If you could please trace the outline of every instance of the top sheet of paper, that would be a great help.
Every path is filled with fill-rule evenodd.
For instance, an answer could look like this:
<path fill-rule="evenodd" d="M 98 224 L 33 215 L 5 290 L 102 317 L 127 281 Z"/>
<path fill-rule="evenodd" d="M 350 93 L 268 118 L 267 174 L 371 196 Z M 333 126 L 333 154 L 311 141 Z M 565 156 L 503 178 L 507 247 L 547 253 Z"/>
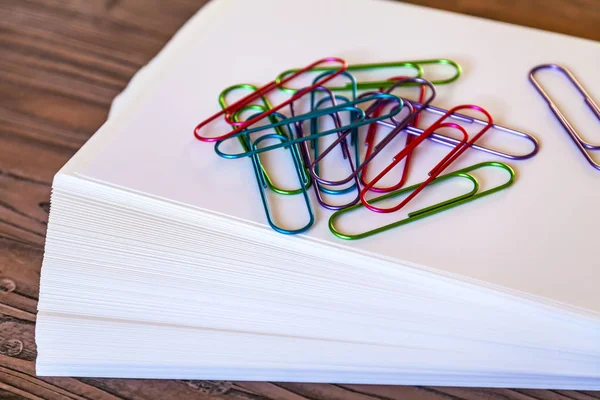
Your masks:
<path fill-rule="evenodd" d="M 335 237 L 327 230 L 328 211 L 319 208 L 316 213 L 318 221 L 306 235 L 454 274 L 600 313 L 600 297 L 597 285 L 600 279 L 596 232 L 600 218 L 600 171 L 592 170 L 526 78 L 534 65 L 551 62 L 567 65 L 596 99 L 600 98 L 600 43 L 388 1 L 342 0 L 287 2 L 272 0 L 219 0 L 210 3 L 194 17 L 161 54 L 127 108 L 111 119 L 61 172 L 84 176 L 265 225 L 265 220 L 249 159 L 228 160 L 217 157 L 211 144 L 198 142 L 191 134 L 195 125 L 218 110 L 217 96 L 223 88 L 236 83 L 265 84 L 283 70 L 303 66 L 322 57 L 337 56 L 354 63 L 441 58 L 453 59 L 462 65 L 465 73 L 457 82 L 441 87 L 434 105 L 445 107 L 468 103 L 477 104 L 489 109 L 497 123 L 533 134 L 541 141 L 541 152 L 531 160 L 513 162 L 469 150 L 448 171 L 486 160 L 506 161 L 517 170 L 517 183 L 505 191 L 424 220 L 361 241 L 345 242 Z M 540 74 L 540 79 L 568 107 L 565 111 L 582 135 L 593 142 L 600 126 L 586 107 L 581 97 L 555 76 Z M 448 148 L 429 143 L 416 154 L 409 181 L 420 182 L 432 166 L 445 154 Z M 300 212 L 279 202 L 286 211 L 278 214 L 284 224 L 293 224 Z M 510 151 L 513 141 L 504 141 L 505 136 L 493 131 L 487 140 Z M 366 219 L 355 219 L 353 229 L 360 230 Z"/>

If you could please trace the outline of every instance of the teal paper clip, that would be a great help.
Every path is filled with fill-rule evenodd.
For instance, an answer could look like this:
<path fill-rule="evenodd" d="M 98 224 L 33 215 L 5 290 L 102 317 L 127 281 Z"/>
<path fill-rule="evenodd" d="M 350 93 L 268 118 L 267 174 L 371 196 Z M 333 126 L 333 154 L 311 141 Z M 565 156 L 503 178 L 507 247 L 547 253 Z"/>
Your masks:
<path fill-rule="evenodd" d="M 216 142 L 215 147 L 216 152 L 220 157 L 233 159 L 251 156 L 259 153 L 276 149 L 285 146 L 319 138 L 330 134 L 344 132 L 350 133 L 352 129 L 356 128 L 392 117 L 399 113 L 402 109 L 404 105 L 403 101 L 398 97 L 390 94 L 382 93 L 377 93 L 345 104 L 318 110 L 304 114 L 295 116 L 262 126 L 248 129 L 239 132 L 223 140 Z M 311 135 L 293 138 L 285 143 L 281 143 L 238 153 L 226 153 L 220 150 L 220 146 L 226 141 L 244 135 L 248 136 L 253 133 L 268 130 L 274 130 L 279 126 L 288 125 L 344 111 L 352 113 L 351 123 L 342 127 L 338 127 Z M 398 105 L 394 107 L 387 113 L 376 117 L 371 117 L 367 118 L 364 111 L 356 106 L 365 103 L 372 102 L 393 102 Z"/>
<path fill-rule="evenodd" d="M 303 176 L 303 165 L 300 155 L 296 146 L 290 144 L 287 137 L 276 133 L 272 133 L 259 137 L 251 146 L 254 151 L 259 149 L 259 145 L 262 141 L 270 139 L 276 139 L 282 142 L 285 148 L 290 152 L 292 156 L 297 177 L 300 184 L 301 191 L 306 205 L 309 217 L 309 221 L 305 225 L 300 228 L 292 229 L 287 229 L 277 225 L 274 221 L 271 213 L 265 189 L 268 187 L 262 172 L 262 166 L 257 152 L 251 156 L 254 171 L 256 176 L 260 194 L 267 220 L 272 229 L 283 234 L 298 234 L 306 231 L 314 224 L 314 215 L 308 194 L 306 188 L 305 180 Z"/>
<path fill-rule="evenodd" d="M 264 112 L 271 108 L 271 104 L 266 97 L 261 96 L 262 104 L 252 104 L 244 106 L 232 114 L 232 121 L 237 122 L 241 121 L 241 114 L 249 110 Z M 290 190 L 277 187 L 273 182 L 264 167 L 261 165 L 262 172 L 264 176 L 264 181 L 269 188 L 270 189 L 279 194 L 286 195 L 294 195 L 299 194 L 303 191 L 301 188 Z M 257 87 L 250 84 L 240 84 L 231 86 L 222 91 L 219 97 L 219 103 L 223 109 L 227 108 L 226 96 L 233 91 L 245 89 L 252 91 L 256 91 Z M 243 136 L 239 136 L 238 140 L 244 151 L 249 151 L 250 149 L 247 139 Z M 310 187 L 312 180 L 308 172 L 304 169 L 304 175 L 306 179 L 306 188 Z M 276 133 L 289 138 L 289 135 L 285 133 L 282 126 L 278 126 L 275 130 Z M 277 119 L 275 115 L 269 115 L 269 120 L 276 123 Z"/>

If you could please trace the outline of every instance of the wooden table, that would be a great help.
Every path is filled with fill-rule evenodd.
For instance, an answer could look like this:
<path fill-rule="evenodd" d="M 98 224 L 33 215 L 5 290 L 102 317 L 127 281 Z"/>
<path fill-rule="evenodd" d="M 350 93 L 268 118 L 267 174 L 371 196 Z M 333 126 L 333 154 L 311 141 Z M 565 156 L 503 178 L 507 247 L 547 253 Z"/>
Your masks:
<path fill-rule="evenodd" d="M 0 399 L 210 399 L 352 399 L 356 400 L 379 399 L 576 399 L 583 400 L 600 399 L 600 393 L 561 391 L 350 385 L 115 379 L 36 378 L 34 370 L 35 351 L 34 332 L 40 271 L 48 213 L 51 182 L 54 174 L 103 123 L 112 100 L 125 86 L 132 75 L 152 57 L 174 33 L 207 0 L 0 0 L 0 86 L 1 90 L 0 121 Z M 600 0 L 409 0 L 409 2 L 600 40 Z"/>

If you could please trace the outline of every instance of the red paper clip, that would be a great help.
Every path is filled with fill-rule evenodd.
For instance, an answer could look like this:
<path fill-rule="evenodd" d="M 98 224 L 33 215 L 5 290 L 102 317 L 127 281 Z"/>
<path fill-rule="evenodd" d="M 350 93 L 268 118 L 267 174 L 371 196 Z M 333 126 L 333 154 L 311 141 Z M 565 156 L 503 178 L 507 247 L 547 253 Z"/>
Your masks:
<path fill-rule="evenodd" d="M 411 151 L 406 157 L 401 176 L 399 181 L 395 185 L 387 187 L 378 187 L 372 186 L 369 191 L 381 193 L 387 193 L 398 189 L 402 187 L 406 181 L 410 162 L 412 155 Z M 378 127 L 378 123 L 374 123 L 369 126 L 365 141 L 367 148 L 365 155 L 365 159 L 369 158 L 375 146 L 375 137 Z M 363 168 L 360 177 L 361 184 L 364 186 L 368 184 L 365 177 L 368 172 L 369 162 Z M 419 103 L 423 103 L 425 98 L 426 90 L 426 86 L 420 84 Z M 413 121 L 409 124 L 410 126 L 417 127 L 421 116 L 420 112 L 414 117 Z M 413 136 L 407 134 L 405 145 L 406 146 L 413 140 Z M 374 112 L 373 117 L 379 117 L 383 106 Z M 389 79 L 391 81 L 405 79 L 409 77 L 393 77 Z M 386 88 L 381 88 L 380 91 L 384 92 Z"/>
<path fill-rule="evenodd" d="M 194 136 L 199 140 L 205 142 L 214 142 L 226 139 L 245 129 L 282 108 L 288 105 L 304 95 L 312 91 L 316 88 L 335 78 L 347 69 L 347 63 L 342 59 L 334 57 L 329 57 L 316 61 L 283 79 L 278 81 L 276 80 L 264 85 L 254 92 L 246 96 L 198 124 L 194 130 Z M 320 79 L 310 86 L 298 91 L 289 99 L 277 105 L 255 117 L 240 124 L 232 131 L 220 136 L 212 137 L 205 137 L 200 135 L 200 130 L 206 125 L 220 117 L 224 116 L 226 120 L 230 120 L 232 114 L 242 107 L 255 100 L 261 97 L 311 69 L 316 68 L 321 64 L 331 62 L 339 62 L 341 65 L 337 71 Z"/>
<path fill-rule="evenodd" d="M 475 105 L 461 105 L 448 110 L 443 116 L 436 121 L 420 135 L 413 140 L 393 158 L 392 162 L 372 180 L 363 187 L 360 194 L 361 200 L 365 207 L 372 211 L 382 213 L 391 213 L 399 210 L 409 202 L 417 195 L 446 168 L 486 132 L 490 129 L 493 124 L 492 116 L 484 109 Z M 428 179 L 423 182 L 402 201 L 398 205 L 388 208 L 382 208 L 376 207 L 368 203 L 366 196 L 367 192 L 393 168 L 417 146 L 436 130 L 447 127 L 458 129 L 462 133 L 463 137 L 457 145 L 430 171 Z M 488 118 L 488 122 L 470 141 L 468 134 L 464 128 L 458 124 L 443 122 L 448 116 L 462 109 L 473 109 L 481 112 Z"/>

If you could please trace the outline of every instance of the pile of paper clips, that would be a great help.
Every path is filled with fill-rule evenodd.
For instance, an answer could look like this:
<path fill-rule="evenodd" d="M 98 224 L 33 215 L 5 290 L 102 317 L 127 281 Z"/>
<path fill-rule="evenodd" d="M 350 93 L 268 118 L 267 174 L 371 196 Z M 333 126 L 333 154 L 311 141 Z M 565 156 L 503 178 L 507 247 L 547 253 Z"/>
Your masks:
<path fill-rule="evenodd" d="M 446 110 L 431 105 L 436 96 L 436 86 L 454 82 L 461 74 L 461 67 L 454 61 L 442 59 L 350 65 L 340 58 L 324 58 L 303 68 L 285 71 L 273 81 L 261 87 L 244 84 L 232 86 L 224 90 L 219 97 L 222 110 L 199 124 L 194 131 L 195 137 L 204 142 L 215 142 L 215 150 L 220 157 L 232 159 L 247 157 L 251 159 L 264 206 L 268 222 L 273 229 L 283 234 L 297 234 L 305 231 L 313 225 L 314 217 L 308 193 L 311 186 L 321 207 L 337 211 L 330 216 L 329 226 L 332 233 L 341 239 L 361 239 L 437 213 L 504 189 L 512 184 L 515 176 L 512 167 L 500 162 L 484 162 L 443 175 L 442 174 L 457 158 L 469 148 L 506 159 L 519 160 L 533 157 L 538 152 L 538 141 L 531 135 L 494 124 L 491 115 L 481 107 L 474 105 L 462 105 Z M 390 213 L 400 210 L 426 187 L 451 178 L 463 178 L 472 182 L 474 188 L 469 192 L 408 214 L 406 218 L 378 228 L 357 234 L 344 234 L 336 228 L 335 221 L 343 214 L 362 207 L 378 213 Z M 426 139 L 451 148 L 446 156 L 432 168 L 426 180 L 410 187 L 403 187 L 406 179 L 405 173 L 397 183 L 388 187 L 375 186 L 403 159 L 405 172 L 412 153 Z M 309 222 L 299 229 L 287 229 L 275 224 L 267 202 L 266 189 L 282 195 L 302 195 L 309 211 Z M 293 161 L 300 188 L 294 190 L 284 190 L 275 186 L 260 159 L 262 153 L 282 148 L 286 149 Z M 509 154 L 475 143 L 491 128 L 529 140 L 533 146 L 532 152 L 522 155 Z M 333 181 L 322 177 L 319 170 L 319 163 L 336 148 L 341 150 L 341 156 L 346 159 L 351 172 L 345 178 Z M 386 167 L 371 180 L 365 178 L 369 163 L 401 133 L 406 134 L 406 141 Z M 416 74 L 411 77 L 394 77 L 379 81 L 357 82 L 351 72 L 392 67 L 413 68 Z M 469 172 L 485 167 L 501 167 L 509 173 L 508 182 L 481 192 L 478 182 Z M 424 66 L 433 64 L 449 65 L 455 69 L 454 75 L 446 79 L 429 81 L 423 78 Z M 397 96 L 391 93 L 399 86 L 418 86 L 420 97 L 418 101 Z M 357 196 L 345 205 L 333 205 L 325 201 L 324 195 L 346 194 L 355 191 Z M 319 73 L 309 86 L 298 89 L 289 88 L 290 81 L 308 73 Z M 223 120 L 231 127 L 230 131 L 218 136 L 206 135 L 208 124 Z M 419 127 L 419 116 L 425 111 L 441 116 L 425 129 Z M 224 99 L 230 92 L 244 89 L 252 92 L 229 106 Z M 287 99 L 274 106 L 266 96 L 277 90 L 287 93 Z M 242 148 L 242 152 L 230 153 L 223 150 L 223 143 L 236 140 Z M 295 112 L 297 102 L 302 98 L 310 101 L 310 111 L 302 113 Z M 378 202 L 402 195 L 402 200 L 392 207 L 378 207 Z M 335 139 L 325 149 L 318 149 L 318 139 L 328 135 Z M 388 127 L 389 131 L 377 144 L 374 139 L 378 126 Z M 484 120 L 460 114 L 461 110 L 475 110 L 485 116 Z M 333 129 L 320 130 L 319 119 L 332 119 Z M 459 123 L 481 126 L 479 131 L 471 135 Z M 458 139 L 439 132 L 443 128 L 453 128 L 458 134 Z M 332 79 L 348 81 L 345 85 L 331 87 Z M 379 197 L 367 199 L 368 192 L 386 193 Z M 250 112 L 256 113 L 243 121 L 240 114 Z M 361 157 L 358 146 L 366 146 L 366 153 Z M 339 96 L 339 92 L 347 93 L 347 97 Z"/>

